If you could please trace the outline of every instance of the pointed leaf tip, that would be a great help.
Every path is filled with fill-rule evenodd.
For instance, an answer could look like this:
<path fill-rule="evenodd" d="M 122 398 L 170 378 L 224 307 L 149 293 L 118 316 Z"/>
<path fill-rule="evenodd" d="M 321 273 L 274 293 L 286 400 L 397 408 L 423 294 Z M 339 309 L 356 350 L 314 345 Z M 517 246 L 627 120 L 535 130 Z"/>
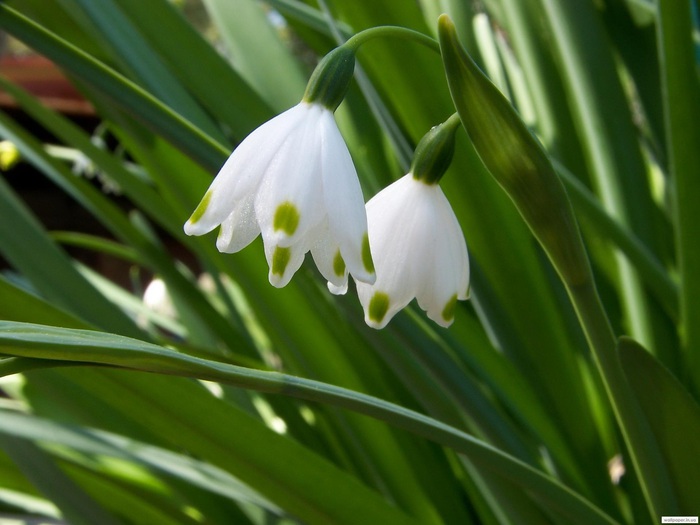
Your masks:
<path fill-rule="evenodd" d="M 576 221 L 564 188 L 543 148 L 520 118 L 510 103 L 481 71 L 459 42 L 454 25 L 448 15 L 440 15 L 438 22 L 439 42 L 449 88 L 457 112 L 481 160 L 495 179 L 513 201 L 526 222 L 550 256 L 563 279 L 570 285 L 580 285 L 590 280 L 590 271 Z"/>

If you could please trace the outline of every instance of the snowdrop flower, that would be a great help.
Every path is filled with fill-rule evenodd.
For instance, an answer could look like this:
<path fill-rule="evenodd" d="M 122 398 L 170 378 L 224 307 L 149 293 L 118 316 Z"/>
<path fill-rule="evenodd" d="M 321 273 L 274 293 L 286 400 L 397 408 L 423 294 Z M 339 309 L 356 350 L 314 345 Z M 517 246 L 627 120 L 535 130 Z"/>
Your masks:
<path fill-rule="evenodd" d="M 187 235 L 202 235 L 221 225 L 216 247 L 222 252 L 231 253 L 241 250 L 262 234 L 269 271 L 269 282 L 276 287 L 284 287 L 302 263 L 307 252 L 311 251 L 314 261 L 334 292 L 343 293 L 347 289 L 348 271 L 357 281 L 371 283 L 375 280 L 374 267 L 370 251 L 364 202 L 360 185 L 351 157 L 334 119 L 333 112 L 342 101 L 353 73 L 354 51 L 341 47 L 328 54 L 313 73 L 302 102 L 254 130 L 229 157 L 184 228 Z"/>
<path fill-rule="evenodd" d="M 374 284 L 357 282 L 358 295 L 364 310 L 366 323 L 373 328 L 383 328 L 400 309 L 404 308 L 415 296 L 420 307 L 427 312 L 428 317 L 445 328 L 453 322 L 456 301 L 468 299 L 469 287 L 469 263 L 466 243 L 461 228 L 449 203 L 437 182 L 449 165 L 454 147 L 454 133 L 459 121 L 456 117 L 430 131 L 418 146 L 410 172 L 381 191 L 367 203 L 366 207 L 377 278 Z"/>

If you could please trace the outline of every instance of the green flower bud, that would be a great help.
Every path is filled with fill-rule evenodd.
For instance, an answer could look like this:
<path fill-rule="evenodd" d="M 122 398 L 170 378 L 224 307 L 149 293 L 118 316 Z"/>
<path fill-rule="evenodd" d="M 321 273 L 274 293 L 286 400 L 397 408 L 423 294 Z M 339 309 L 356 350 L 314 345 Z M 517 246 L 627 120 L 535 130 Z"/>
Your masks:
<path fill-rule="evenodd" d="M 354 72 L 355 60 L 355 50 L 349 47 L 340 46 L 330 52 L 319 62 L 308 83 L 303 99 L 307 103 L 318 103 L 334 112 L 345 97 Z"/>
<path fill-rule="evenodd" d="M 415 178 L 429 185 L 437 184 L 449 167 L 453 158 L 455 143 L 455 132 L 459 123 L 459 117 L 456 115 L 447 121 L 434 127 L 424 136 L 416 147 L 410 171 Z"/>
<path fill-rule="evenodd" d="M 464 126 L 483 163 L 512 200 L 525 220 L 552 260 L 554 265 L 566 283 L 571 286 L 581 285 L 591 280 L 590 268 L 575 217 L 564 188 L 543 148 L 519 117 L 509 102 L 479 69 L 460 44 L 453 23 L 447 15 L 441 15 L 438 26 L 440 46 L 451 96 Z"/>

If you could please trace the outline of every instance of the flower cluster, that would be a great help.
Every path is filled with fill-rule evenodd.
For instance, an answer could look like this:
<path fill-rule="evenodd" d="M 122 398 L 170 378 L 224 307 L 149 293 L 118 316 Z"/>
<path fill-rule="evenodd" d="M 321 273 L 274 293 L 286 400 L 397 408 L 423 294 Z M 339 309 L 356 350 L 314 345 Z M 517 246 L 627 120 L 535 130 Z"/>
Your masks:
<path fill-rule="evenodd" d="M 332 292 L 338 294 L 346 293 L 349 274 L 355 281 L 367 324 L 380 329 L 415 297 L 431 319 L 445 327 L 453 322 L 456 301 L 468 298 L 469 268 L 466 244 L 454 212 L 437 183 L 449 165 L 454 147 L 454 133 L 459 120 L 455 117 L 430 131 L 417 147 L 411 171 L 373 197 L 365 207 L 360 184 L 350 155 L 332 114 L 345 96 L 354 68 L 354 50 L 341 46 L 326 56 L 313 73 L 302 102 L 254 130 L 234 151 L 225 163 L 184 227 L 187 235 L 204 235 L 220 225 L 217 246 L 220 252 L 231 253 L 242 250 L 261 233 L 269 269 L 269 282 L 276 287 L 286 286 L 309 252 Z"/>

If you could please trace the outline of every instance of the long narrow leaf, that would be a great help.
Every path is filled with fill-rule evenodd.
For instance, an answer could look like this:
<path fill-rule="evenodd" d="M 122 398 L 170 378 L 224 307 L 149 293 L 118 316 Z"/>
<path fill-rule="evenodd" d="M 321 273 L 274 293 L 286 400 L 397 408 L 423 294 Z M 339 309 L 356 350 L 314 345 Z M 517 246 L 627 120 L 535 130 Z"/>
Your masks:
<path fill-rule="evenodd" d="M 492 469 L 508 479 L 525 486 L 555 511 L 561 513 L 573 523 L 612 523 L 613 521 L 579 496 L 533 469 L 453 428 L 409 410 L 359 393 L 309 380 L 276 373 L 257 371 L 180 355 L 157 346 L 131 339 L 95 332 L 62 329 L 22 323 L 0 322 L 0 349 L 3 353 L 39 358 L 77 360 L 147 371 L 188 376 L 195 374 L 203 378 L 229 382 L 238 386 L 266 392 L 274 392 L 332 404 L 367 414 L 446 445 L 466 454 L 484 468 Z"/>

